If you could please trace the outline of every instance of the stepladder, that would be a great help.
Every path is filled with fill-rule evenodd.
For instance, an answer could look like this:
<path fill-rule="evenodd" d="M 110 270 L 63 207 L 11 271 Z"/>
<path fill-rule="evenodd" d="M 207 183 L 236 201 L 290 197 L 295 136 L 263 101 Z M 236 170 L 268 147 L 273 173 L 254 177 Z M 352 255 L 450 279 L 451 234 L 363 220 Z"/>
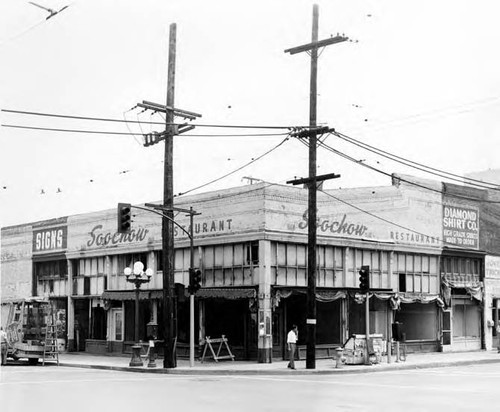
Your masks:
<path fill-rule="evenodd" d="M 52 307 L 51 310 L 47 317 L 47 322 L 45 330 L 44 348 L 43 353 L 42 364 L 45 365 L 45 361 L 48 360 L 52 361 L 55 360 L 59 366 L 59 351 L 57 337 L 57 327 L 55 319 L 55 313 Z"/>
<path fill-rule="evenodd" d="M 219 338 L 211 339 L 208 335 L 205 339 L 205 345 L 201 359 L 201 363 L 203 363 L 208 349 L 210 349 L 211 355 L 215 362 L 224 359 L 230 359 L 234 362 L 234 356 L 231 351 L 228 343 L 228 339 L 223 335 Z M 225 355 L 221 355 L 221 352 L 224 347 L 228 353 Z M 218 348 L 216 353 L 214 350 L 213 344 L 218 344 L 219 344 Z"/>

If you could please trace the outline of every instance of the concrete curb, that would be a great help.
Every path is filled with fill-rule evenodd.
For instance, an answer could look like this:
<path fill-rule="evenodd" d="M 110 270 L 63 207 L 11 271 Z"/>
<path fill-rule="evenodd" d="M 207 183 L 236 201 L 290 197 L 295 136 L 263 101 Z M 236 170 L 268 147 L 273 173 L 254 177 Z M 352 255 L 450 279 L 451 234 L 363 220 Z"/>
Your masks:
<path fill-rule="evenodd" d="M 109 370 L 136 373 L 183 375 L 215 375 L 271 375 L 275 376 L 298 375 L 323 375 L 372 373 L 381 372 L 411 370 L 458 366 L 485 364 L 500 363 L 500 358 L 496 359 L 461 360 L 451 361 L 439 361 L 420 364 L 394 364 L 390 366 L 380 365 L 367 366 L 363 368 L 350 369 L 348 365 L 338 369 L 334 368 L 330 369 L 319 369 L 310 370 L 306 369 L 290 370 L 284 368 L 279 370 L 251 369 L 201 369 L 197 368 L 193 369 L 174 369 L 152 368 L 148 369 L 144 368 L 135 368 L 123 366 L 79 364 L 67 362 L 59 362 L 59 366 L 89 369 Z"/>

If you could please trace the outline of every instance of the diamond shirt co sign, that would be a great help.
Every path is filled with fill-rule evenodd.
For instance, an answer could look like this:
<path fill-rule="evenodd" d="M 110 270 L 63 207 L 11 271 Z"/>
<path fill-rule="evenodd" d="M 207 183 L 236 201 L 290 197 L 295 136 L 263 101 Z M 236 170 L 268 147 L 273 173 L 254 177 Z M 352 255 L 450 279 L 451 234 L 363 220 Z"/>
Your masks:
<path fill-rule="evenodd" d="M 478 210 L 474 208 L 447 204 L 443 204 L 443 240 L 444 244 L 453 245 L 475 249 L 479 249 L 479 214 Z"/>

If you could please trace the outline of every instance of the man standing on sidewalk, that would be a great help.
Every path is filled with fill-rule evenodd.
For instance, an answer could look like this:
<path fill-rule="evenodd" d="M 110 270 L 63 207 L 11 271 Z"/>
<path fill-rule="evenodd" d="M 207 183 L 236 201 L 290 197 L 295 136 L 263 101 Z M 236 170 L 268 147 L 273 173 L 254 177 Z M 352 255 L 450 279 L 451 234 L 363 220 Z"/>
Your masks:
<path fill-rule="evenodd" d="M 289 359 L 288 368 L 295 369 L 294 358 L 295 358 L 296 348 L 296 344 L 298 336 L 298 329 L 296 325 L 292 325 L 292 329 L 289 332 L 287 336 L 287 342 L 289 354 Z"/>

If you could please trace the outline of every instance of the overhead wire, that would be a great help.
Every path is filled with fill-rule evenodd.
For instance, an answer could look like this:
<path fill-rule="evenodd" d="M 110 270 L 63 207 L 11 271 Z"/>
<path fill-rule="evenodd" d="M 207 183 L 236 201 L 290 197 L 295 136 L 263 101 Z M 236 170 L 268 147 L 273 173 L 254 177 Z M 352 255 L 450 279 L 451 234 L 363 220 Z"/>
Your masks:
<path fill-rule="evenodd" d="M 375 214 L 357 206 L 351 203 L 341 199 L 323 190 L 318 189 L 318 191 L 335 200 L 359 211 L 372 217 L 394 226 L 422 236 L 435 239 L 439 242 L 457 247 L 459 246 L 443 240 L 434 236 L 424 233 L 382 217 Z M 267 184 L 262 187 L 260 187 L 243 192 L 248 193 L 254 191 L 260 190 L 272 186 L 277 186 L 281 183 L 271 182 L 264 182 Z M 237 196 L 243 193 L 230 193 L 232 194 L 222 195 L 219 199 L 225 199 Z"/>
<path fill-rule="evenodd" d="M 10 42 L 16 40 L 47 21 L 44 19 L 35 24 L 9 38 L 4 40 L 0 42 L 0 46 L 1 46 L 8 43 L 6 42 Z"/>
<path fill-rule="evenodd" d="M 246 163 L 232 171 L 210 181 L 198 186 L 177 194 L 173 196 L 176 197 L 181 196 L 191 192 L 210 185 L 227 177 L 235 173 L 256 162 L 276 150 L 288 140 L 289 140 L 290 136 L 288 136 L 280 142 L 264 153 L 256 157 L 253 157 L 252 160 Z M 132 170 L 125 171 L 121 171 L 117 174 L 123 174 L 134 171 Z M 94 181 L 93 177 L 90 182 Z"/>
<path fill-rule="evenodd" d="M 433 117 L 438 116 L 441 118 L 448 115 L 458 114 L 471 112 L 478 106 L 496 105 L 500 103 L 500 96 L 493 96 L 469 102 L 435 109 L 393 119 L 374 124 L 372 124 L 372 129 L 383 129 L 394 126 L 399 127 L 407 124 L 408 123 L 415 123 L 423 121 Z"/>
<path fill-rule="evenodd" d="M 1 109 L 2 112 L 26 115 L 61 118 L 81 120 L 98 121 L 108 122 L 127 123 L 153 124 L 162 125 L 182 125 L 183 123 L 176 122 L 170 123 L 151 121 L 135 121 L 118 119 L 73 115 L 65 115 L 59 114 L 17 110 L 7 109 Z M 302 128 L 306 128 L 309 126 L 292 126 L 288 125 L 284 126 L 274 125 L 246 125 L 212 124 L 201 124 L 195 123 L 196 127 L 219 128 L 233 128 L 256 129 L 284 129 L 288 130 L 299 127 Z"/>
<path fill-rule="evenodd" d="M 461 247 L 446 241 L 435 236 L 429 235 L 400 224 L 389 220 L 370 212 L 350 203 L 339 198 L 329 193 L 324 191 L 325 190 L 317 189 L 322 193 L 334 199 L 339 202 L 347 205 L 359 211 L 391 225 L 392 225 L 419 235 L 424 236 L 429 238 L 433 238 L 444 244 L 448 244 L 452 245 L 456 247 Z"/>
<path fill-rule="evenodd" d="M 500 190 L 499 184 L 496 184 L 462 176 L 416 162 L 406 158 L 399 156 L 363 142 L 352 137 L 334 130 L 332 134 L 347 142 L 381 156 L 402 164 L 425 172 L 434 175 L 463 183 L 465 181 L 469 181 L 473 183 L 465 182 L 469 185 L 492 190 Z M 489 187 L 494 186 L 496 187 Z"/>
<path fill-rule="evenodd" d="M 261 159 L 271 153 L 277 149 L 287 141 L 289 140 L 290 136 L 287 136 L 286 138 L 266 152 L 248 162 L 234 170 L 220 177 L 198 186 L 180 193 L 176 196 L 181 196 L 191 192 L 202 188 L 221 180 L 239 171 L 253 163 Z"/>
<path fill-rule="evenodd" d="M 452 193 L 445 193 L 442 191 L 404 178 L 397 175 L 398 180 L 402 181 L 411 185 L 430 191 L 434 192 L 451 197 L 457 198 L 470 201 L 480 202 L 494 204 L 500 204 L 500 201 L 496 201 L 483 199 L 475 198 L 470 197 Z M 393 176 L 392 174 L 384 171 L 360 161 L 342 152 L 337 150 L 332 147 L 321 141 L 318 141 L 318 145 L 331 152 L 352 162 L 392 178 Z M 308 145 L 305 141 L 304 143 Z"/>
<path fill-rule="evenodd" d="M 102 131 L 95 130 L 73 129 L 54 128 L 29 126 L 6 124 L 2 124 L 2 127 L 33 130 L 38 130 L 59 132 L 78 133 L 94 134 L 113 135 L 122 135 L 143 136 L 145 133 L 124 132 Z M 256 133 L 234 134 L 181 134 L 178 136 L 189 137 L 270 137 L 283 136 L 288 135 L 288 132 L 281 133 Z"/>
<path fill-rule="evenodd" d="M 123 117 L 125 121 L 125 124 L 129 132 L 132 133 L 132 131 L 127 121 L 126 117 L 126 113 L 132 109 L 129 110 L 124 112 L 123 113 Z M 138 140 L 136 135 L 133 135 L 134 138 L 138 144 L 142 145 L 142 143 Z"/>
<path fill-rule="evenodd" d="M 53 131 L 58 132 L 83 133 L 90 134 L 116 135 L 124 135 L 143 136 L 139 133 L 127 132 L 121 132 L 103 131 L 99 131 L 76 129 L 49 128 L 45 127 L 25 126 L 18 125 L 2 124 L 2 127 L 33 130 Z"/>

